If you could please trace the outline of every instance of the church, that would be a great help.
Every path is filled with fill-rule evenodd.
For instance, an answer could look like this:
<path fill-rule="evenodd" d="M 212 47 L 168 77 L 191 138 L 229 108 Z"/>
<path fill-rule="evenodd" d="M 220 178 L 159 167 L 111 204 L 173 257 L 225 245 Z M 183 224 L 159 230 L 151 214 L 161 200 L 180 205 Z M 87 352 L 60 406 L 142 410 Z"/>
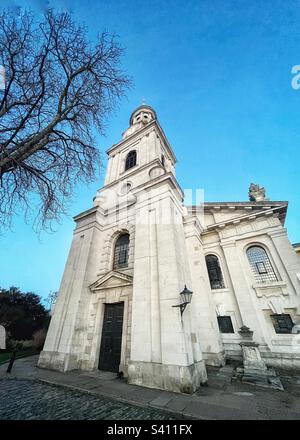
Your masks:
<path fill-rule="evenodd" d="M 184 205 L 184 193 L 175 175 L 176 157 L 152 107 L 143 104 L 131 114 L 128 129 L 122 134 L 122 139 L 107 150 L 108 162 L 104 185 L 94 197 L 93 207 L 74 217 L 76 227 L 44 347 L 39 358 L 39 367 L 62 371 L 77 370 L 102 370 L 114 372 L 126 378 L 132 384 L 178 392 L 192 393 L 207 381 L 206 365 L 221 366 L 227 361 L 242 359 L 242 328 L 250 331 L 266 366 L 300 370 L 300 261 L 299 244 L 294 246 L 290 243 L 284 226 L 288 205 L 287 201 L 270 201 L 259 185 L 251 184 L 247 201 L 227 202 L 203 202 L 193 206 Z"/>

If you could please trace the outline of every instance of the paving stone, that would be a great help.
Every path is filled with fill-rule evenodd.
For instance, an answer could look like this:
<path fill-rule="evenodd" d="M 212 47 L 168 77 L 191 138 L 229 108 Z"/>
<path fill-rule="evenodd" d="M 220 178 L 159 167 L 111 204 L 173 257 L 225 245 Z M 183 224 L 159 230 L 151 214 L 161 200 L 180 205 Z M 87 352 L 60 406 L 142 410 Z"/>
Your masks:
<path fill-rule="evenodd" d="M 166 406 L 171 400 L 173 396 L 171 393 L 169 394 L 163 394 L 154 399 L 150 402 L 151 406 L 155 406 L 162 407 Z"/>
<path fill-rule="evenodd" d="M 184 410 L 183 414 L 187 417 L 192 416 L 196 417 L 200 419 L 211 420 L 237 420 L 254 419 L 258 418 L 250 414 L 247 415 L 245 412 L 240 410 L 236 408 L 229 408 L 224 406 L 208 404 L 203 402 L 196 401 L 189 404 Z"/>
<path fill-rule="evenodd" d="M 191 400 L 190 399 L 188 396 L 184 396 L 178 395 L 180 396 L 173 397 L 169 402 L 167 406 L 168 406 L 168 409 L 173 410 L 171 411 L 182 413 L 186 407 L 187 407 Z"/>

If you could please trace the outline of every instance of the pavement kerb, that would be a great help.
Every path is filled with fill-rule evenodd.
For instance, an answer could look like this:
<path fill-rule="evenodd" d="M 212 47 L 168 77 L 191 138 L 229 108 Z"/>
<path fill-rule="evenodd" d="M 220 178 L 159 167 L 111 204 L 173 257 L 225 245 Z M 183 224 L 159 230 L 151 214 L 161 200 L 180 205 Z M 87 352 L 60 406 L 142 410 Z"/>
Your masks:
<path fill-rule="evenodd" d="M 20 381 L 24 380 L 29 381 L 37 381 L 37 378 L 33 377 L 29 377 L 13 376 L 14 375 L 10 376 L 9 375 L 7 376 L 0 376 L 0 381 L 3 380 L 13 380 Z"/>
<path fill-rule="evenodd" d="M 39 378 L 36 379 L 39 382 L 47 384 L 51 386 L 62 388 L 66 388 L 95 396 L 102 396 L 112 401 L 117 401 L 121 403 L 125 403 L 134 406 L 143 408 L 147 407 L 158 410 L 166 414 L 173 416 L 178 417 L 178 419 L 189 420 L 198 420 L 200 419 L 205 420 L 209 419 L 206 417 L 196 417 L 186 413 L 163 408 L 157 405 L 151 405 L 151 403 L 141 403 L 130 399 L 126 399 L 117 396 L 113 397 L 109 394 L 104 392 L 98 393 L 100 392 L 95 392 L 91 390 L 88 390 L 72 385 L 60 383 L 53 381 L 48 380 Z"/>

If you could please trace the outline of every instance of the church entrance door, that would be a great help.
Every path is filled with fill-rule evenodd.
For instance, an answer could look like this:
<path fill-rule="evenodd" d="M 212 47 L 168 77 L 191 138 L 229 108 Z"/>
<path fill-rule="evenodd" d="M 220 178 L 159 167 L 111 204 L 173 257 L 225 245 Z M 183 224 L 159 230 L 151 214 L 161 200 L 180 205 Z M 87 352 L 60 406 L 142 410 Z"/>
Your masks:
<path fill-rule="evenodd" d="M 101 344 L 100 348 L 99 367 L 98 365 L 99 370 L 102 370 L 114 372 L 118 372 L 120 363 L 121 353 L 122 331 L 123 322 L 124 302 L 119 302 L 121 303 L 105 304 L 105 306 Z"/>

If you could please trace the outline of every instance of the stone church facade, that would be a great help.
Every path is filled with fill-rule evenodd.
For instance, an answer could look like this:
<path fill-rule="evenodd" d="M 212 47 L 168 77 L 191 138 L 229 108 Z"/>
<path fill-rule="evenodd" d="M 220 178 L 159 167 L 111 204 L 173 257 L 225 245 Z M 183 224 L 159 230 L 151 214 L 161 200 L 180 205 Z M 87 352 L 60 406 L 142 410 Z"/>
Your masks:
<path fill-rule="evenodd" d="M 263 360 L 269 366 L 300 369 L 300 336 L 297 332 L 300 324 L 300 270 L 299 247 L 293 247 L 288 238 L 284 224 L 288 203 L 284 201 L 271 201 L 266 198 L 264 188 L 251 184 L 248 202 L 206 202 L 196 206 L 184 206 L 183 192 L 176 179 L 175 170 L 176 158 L 153 109 L 144 104 L 132 113 L 128 129 L 124 132 L 121 140 L 107 151 L 108 163 L 104 186 L 97 193 L 91 208 L 75 217 L 76 226 L 59 293 L 43 350 L 39 359 L 39 366 L 62 371 L 75 369 L 88 370 L 105 370 L 123 374 L 133 384 L 181 392 L 192 392 L 207 380 L 206 365 L 222 366 L 229 359 L 242 359 L 240 327 L 245 326 L 250 328 Z M 193 292 L 191 302 L 182 309 L 180 295 L 185 287 Z"/>

